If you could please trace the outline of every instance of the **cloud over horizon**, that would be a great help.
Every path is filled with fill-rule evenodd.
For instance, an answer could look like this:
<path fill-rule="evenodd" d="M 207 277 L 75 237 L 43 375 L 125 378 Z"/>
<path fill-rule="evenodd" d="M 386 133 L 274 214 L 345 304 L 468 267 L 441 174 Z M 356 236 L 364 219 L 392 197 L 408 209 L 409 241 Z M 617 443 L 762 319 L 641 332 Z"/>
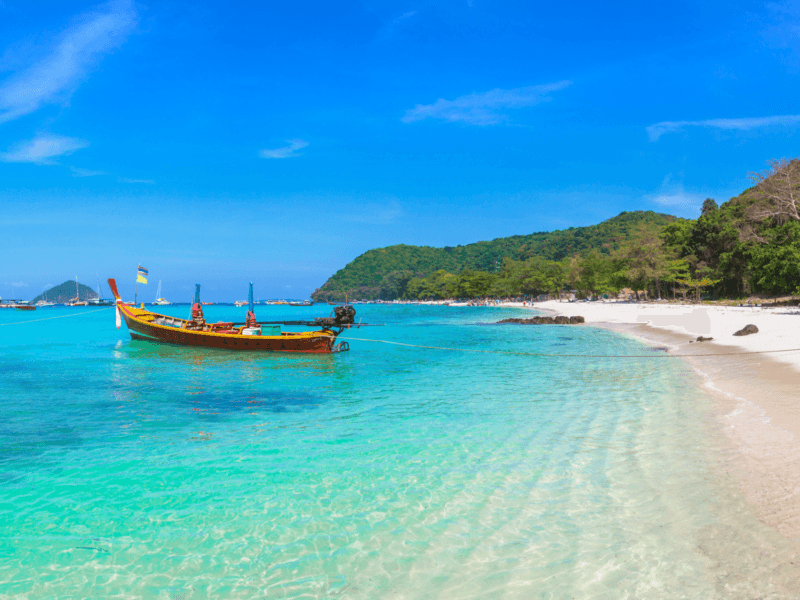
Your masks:
<path fill-rule="evenodd" d="M 503 109 L 516 109 L 533 106 L 551 100 L 550 93 L 561 90 L 571 85 L 572 81 L 561 81 L 554 83 L 510 89 L 497 88 L 483 93 L 474 93 L 458 97 L 453 100 L 447 100 L 440 98 L 432 104 L 426 105 L 419 104 L 407 111 L 401 120 L 405 123 L 411 123 L 431 118 L 447 122 L 462 122 L 467 124 L 483 126 L 498 124 L 507 119 Z"/>
<path fill-rule="evenodd" d="M 296 151 L 308 146 L 310 142 L 300 139 L 291 139 L 285 141 L 289 144 L 287 146 L 275 149 L 264 149 L 259 152 L 260 157 L 268 159 L 274 159 L 295 157 L 301 155 Z"/>
<path fill-rule="evenodd" d="M 43 135 L 31 140 L 20 142 L 10 148 L 7 152 L 0 154 L 0 160 L 7 162 L 24 163 L 28 162 L 42 165 L 57 164 L 54 158 L 67 155 L 89 146 L 89 142 L 80 139 L 54 135 Z"/>
<path fill-rule="evenodd" d="M 680 132 L 689 127 L 702 127 L 726 130 L 747 130 L 774 125 L 789 126 L 800 122 L 800 115 L 780 115 L 776 116 L 751 118 L 712 119 L 695 121 L 665 121 L 648 126 L 646 130 L 651 142 L 655 142 L 664 134 Z"/>
<path fill-rule="evenodd" d="M 0 83 L 0 123 L 4 123 L 34 112 L 44 105 L 65 102 L 88 75 L 89 71 L 102 57 L 122 44 L 135 25 L 137 16 L 131 0 L 115 0 L 82 15 L 76 24 L 67 29 L 46 56 Z"/>

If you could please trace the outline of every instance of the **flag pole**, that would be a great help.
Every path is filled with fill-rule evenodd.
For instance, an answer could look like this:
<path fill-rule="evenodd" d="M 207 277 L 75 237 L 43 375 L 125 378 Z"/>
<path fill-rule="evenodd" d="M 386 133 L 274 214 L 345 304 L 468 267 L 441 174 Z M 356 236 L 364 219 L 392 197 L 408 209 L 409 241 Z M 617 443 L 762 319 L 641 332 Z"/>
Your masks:
<path fill-rule="evenodd" d="M 137 267 L 137 276 L 135 288 L 135 296 L 134 305 L 136 305 L 138 297 L 138 283 L 139 271 L 140 263 Z"/>

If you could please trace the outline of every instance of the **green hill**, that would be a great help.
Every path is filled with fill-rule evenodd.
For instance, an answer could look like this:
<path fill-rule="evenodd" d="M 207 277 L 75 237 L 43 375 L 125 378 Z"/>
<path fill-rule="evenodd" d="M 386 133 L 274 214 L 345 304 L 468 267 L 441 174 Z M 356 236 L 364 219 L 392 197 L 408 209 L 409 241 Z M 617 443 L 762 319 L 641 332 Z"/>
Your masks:
<path fill-rule="evenodd" d="M 58 303 L 64 303 L 76 298 L 76 282 L 68 280 L 61 284 L 53 287 L 47 290 L 43 293 L 35 297 L 31 302 L 35 303 L 42 300 Z M 77 284 L 78 288 L 78 295 L 80 300 L 83 301 L 98 298 L 98 294 L 91 288 L 82 284 Z"/>
<path fill-rule="evenodd" d="M 493 272 L 505 257 L 523 261 L 536 256 L 549 260 L 558 260 L 576 254 L 585 255 L 594 248 L 606 255 L 618 247 L 639 224 L 646 223 L 660 227 L 679 220 L 677 217 L 650 211 L 623 212 L 623 213 L 596 225 L 507 237 L 460 246 L 439 248 L 424 246 L 397 245 L 367 251 L 337 272 L 319 289 L 312 294 L 312 298 L 319 301 L 344 299 L 346 293 L 350 298 L 367 299 L 391 297 L 391 279 L 405 275 L 425 276 L 440 269 L 456 274 L 464 269 Z"/>

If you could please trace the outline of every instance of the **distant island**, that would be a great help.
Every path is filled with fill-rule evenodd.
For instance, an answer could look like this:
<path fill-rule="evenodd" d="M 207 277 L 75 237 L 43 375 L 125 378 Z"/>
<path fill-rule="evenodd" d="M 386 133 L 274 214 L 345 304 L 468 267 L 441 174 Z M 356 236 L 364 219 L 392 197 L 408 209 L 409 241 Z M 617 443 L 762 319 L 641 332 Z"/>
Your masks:
<path fill-rule="evenodd" d="M 311 295 L 317 301 L 465 298 L 555 294 L 568 290 L 585 297 L 601 294 L 615 294 L 626 287 L 651 297 L 738 297 L 750 294 L 779 295 L 800 292 L 800 159 L 773 161 L 769 170 L 750 175 L 756 185 L 719 206 L 713 198 L 704 201 L 699 219 L 689 220 L 650 211 L 625 212 L 596 225 L 507 237 L 462 246 L 438 248 L 423 246 L 397 245 L 367 251 L 342 268 Z"/>
<path fill-rule="evenodd" d="M 43 300 L 59 304 L 67 302 L 76 298 L 76 281 L 68 280 L 61 284 L 50 288 L 41 294 L 32 299 L 30 303 L 36 303 Z M 99 297 L 97 293 L 91 288 L 83 284 L 77 284 L 77 294 L 80 301 L 85 301 L 95 299 Z"/>

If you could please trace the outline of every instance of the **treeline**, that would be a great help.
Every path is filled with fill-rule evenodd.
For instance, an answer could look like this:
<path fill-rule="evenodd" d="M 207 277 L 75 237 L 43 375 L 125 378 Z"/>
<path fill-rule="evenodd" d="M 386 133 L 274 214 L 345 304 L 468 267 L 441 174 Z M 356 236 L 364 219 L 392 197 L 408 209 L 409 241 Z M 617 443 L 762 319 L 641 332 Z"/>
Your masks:
<path fill-rule="evenodd" d="M 426 274 L 412 269 L 396 269 L 382 275 L 377 285 L 351 287 L 347 292 L 351 299 L 367 298 L 398 299 L 472 298 L 551 294 L 574 290 L 581 296 L 617 293 L 624 288 L 646 292 L 649 297 L 740 297 L 755 293 L 774 295 L 800 293 L 800 159 L 774 161 L 766 172 L 751 174 L 755 186 L 720 206 L 712 198 L 704 201 L 699 219 L 693 220 L 671 219 L 667 222 L 642 219 L 614 243 L 553 259 L 537 256 L 521 259 L 506 257 L 488 269 L 437 269 Z M 318 299 L 343 300 L 343 292 L 323 289 L 315 293 Z"/>
<path fill-rule="evenodd" d="M 402 297 L 404 281 L 414 277 L 425 277 L 440 270 L 452 273 L 467 271 L 497 272 L 505 259 L 523 261 L 536 257 L 552 261 L 560 261 L 577 253 L 582 256 L 597 248 L 603 255 L 612 252 L 640 225 L 648 224 L 659 228 L 676 221 L 676 217 L 649 211 L 632 211 L 623 213 L 596 225 L 501 238 L 464 245 L 440 248 L 400 245 L 370 250 L 359 256 L 332 276 L 312 297 L 318 301 L 334 300 L 339 301 L 345 298 L 390 299 Z"/>

